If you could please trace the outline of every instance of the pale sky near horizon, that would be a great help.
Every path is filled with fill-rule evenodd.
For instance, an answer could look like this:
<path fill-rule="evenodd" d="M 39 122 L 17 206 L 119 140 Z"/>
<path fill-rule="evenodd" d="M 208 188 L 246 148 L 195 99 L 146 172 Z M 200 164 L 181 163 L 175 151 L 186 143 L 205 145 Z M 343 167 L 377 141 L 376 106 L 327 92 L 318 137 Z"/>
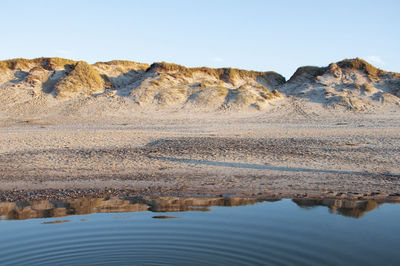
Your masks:
<path fill-rule="evenodd" d="M 321 1 L 313 0 L 293 1 L 232 0 L 196 1 L 186 0 L 121 1 L 87 0 L 51 1 L 5 0 L 0 2 L 2 26 L 0 30 L 0 60 L 20 57 L 29 58 L 56 56 L 92 62 L 122 59 L 148 63 L 164 61 L 190 66 L 231 67 L 264 71 L 275 71 L 289 78 L 298 67 L 306 65 L 324 66 L 342 59 L 360 57 L 385 70 L 400 72 L 400 1 L 391 0 L 371 1 L 352 0 Z"/>

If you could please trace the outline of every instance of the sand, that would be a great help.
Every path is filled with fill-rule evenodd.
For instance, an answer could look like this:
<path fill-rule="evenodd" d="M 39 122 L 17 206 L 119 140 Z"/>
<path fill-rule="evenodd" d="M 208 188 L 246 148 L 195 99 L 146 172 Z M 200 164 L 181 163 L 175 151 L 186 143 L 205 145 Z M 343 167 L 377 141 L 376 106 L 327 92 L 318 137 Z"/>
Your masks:
<path fill-rule="evenodd" d="M 44 120 L 4 122 L 0 128 L 0 181 L 3 200 L 12 200 L 50 197 L 58 193 L 77 197 L 99 193 L 104 197 L 108 192 L 114 196 L 128 192 L 135 195 L 164 196 L 217 196 L 294 198 L 299 197 L 320 198 L 381 199 L 400 200 L 400 137 L 400 117 L 395 113 L 369 113 L 343 112 L 306 108 L 315 111 L 306 116 L 288 112 L 283 117 L 280 111 L 216 113 L 153 112 L 137 114 L 112 120 L 94 121 L 62 120 Z"/>

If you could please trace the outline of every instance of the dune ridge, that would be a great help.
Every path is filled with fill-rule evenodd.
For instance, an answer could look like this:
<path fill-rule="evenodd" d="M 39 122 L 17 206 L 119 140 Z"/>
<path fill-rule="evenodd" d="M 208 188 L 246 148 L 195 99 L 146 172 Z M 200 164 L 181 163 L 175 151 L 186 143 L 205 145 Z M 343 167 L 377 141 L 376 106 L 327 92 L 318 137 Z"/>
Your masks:
<path fill-rule="evenodd" d="M 400 74 L 398 73 L 384 71 L 375 67 L 364 60 L 357 58 L 355 59 L 346 59 L 336 63 L 332 63 L 325 67 L 316 67 L 308 66 L 299 68 L 281 89 L 287 93 L 285 94 L 305 98 L 310 101 L 318 102 L 326 106 L 335 108 L 342 107 L 352 110 L 368 110 L 380 105 L 385 105 L 400 106 Z"/>
<path fill-rule="evenodd" d="M 381 70 L 361 59 L 346 59 L 323 67 L 307 66 L 298 68 L 288 81 L 281 75 L 272 71 L 263 72 L 230 68 L 187 67 L 175 64 L 163 62 L 149 64 L 120 60 L 90 64 L 86 62 L 60 58 L 44 58 L 26 59 L 20 58 L 0 61 L 0 100 L 3 106 L 0 110 L 0 117 L 37 116 L 56 114 L 66 116 L 99 116 L 143 110 L 176 110 L 215 112 L 213 111 L 251 111 L 277 109 L 283 110 L 292 103 L 301 104 L 304 111 L 316 107 L 325 110 L 335 110 L 368 111 L 385 108 L 397 110 L 400 105 L 400 74 Z"/>

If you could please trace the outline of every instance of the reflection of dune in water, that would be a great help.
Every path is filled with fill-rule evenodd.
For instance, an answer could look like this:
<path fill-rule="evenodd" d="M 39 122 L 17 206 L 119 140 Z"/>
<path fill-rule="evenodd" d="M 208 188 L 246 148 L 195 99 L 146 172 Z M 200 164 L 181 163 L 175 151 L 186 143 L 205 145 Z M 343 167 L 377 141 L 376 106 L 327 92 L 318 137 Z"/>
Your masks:
<path fill-rule="evenodd" d="M 262 200 L 251 198 L 205 198 L 183 197 L 173 197 L 143 198 L 127 198 L 123 199 L 113 198 L 84 198 L 76 199 L 43 201 L 25 202 L 0 202 L 0 219 L 11 220 L 21 220 L 35 218 L 62 217 L 69 215 L 78 215 L 96 213 L 129 212 L 151 211 L 154 212 L 173 212 L 196 211 L 210 211 L 210 207 L 215 206 L 240 206 L 252 204 L 265 201 L 276 201 L 278 200 Z M 325 206 L 329 208 L 331 212 L 345 216 L 357 218 L 361 218 L 365 213 L 373 210 L 378 207 L 380 203 L 373 201 L 325 199 L 292 199 L 299 207 L 304 208 L 319 206 Z"/>
<path fill-rule="evenodd" d="M 23 202 L 6 202 L 0 203 L 0 215 L 11 220 L 20 220 L 34 218 L 61 217 L 69 215 L 111 212 L 124 212 L 147 211 L 147 205 L 140 203 L 133 203 L 129 200 L 111 199 L 106 200 L 99 198 L 82 198 L 80 199 L 73 199 L 62 201 L 45 201 Z"/>
<path fill-rule="evenodd" d="M 96 213 L 125 212 L 151 211 L 156 212 L 169 212 L 192 211 L 209 211 L 209 207 L 214 206 L 236 206 L 252 204 L 260 201 L 256 199 L 234 198 L 194 198 L 162 197 L 152 199 L 136 198 L 117 199 L 119 198 L 90 198 L 70 199 L 63 201 L 59 200 L 26 202 L 0 202 L 0 218 L 11 220 L 20 220 L 34 218 L 63 217 L 69 215 L 78 215 Z"/>
<path fill-rule="evenodd" d="M 329 208 L 331 213 L 336 213 L 348 217 L 359 218 L 363 217 L 365 213 L 369 212 L 377 208 L 381 204 L 374 201 L 368 200 L 361 201 L 359 200 L 349 200 L 327 199 L 292 199 L 298 206 L 303 208 L 321 206 L 325 206 Z"/>

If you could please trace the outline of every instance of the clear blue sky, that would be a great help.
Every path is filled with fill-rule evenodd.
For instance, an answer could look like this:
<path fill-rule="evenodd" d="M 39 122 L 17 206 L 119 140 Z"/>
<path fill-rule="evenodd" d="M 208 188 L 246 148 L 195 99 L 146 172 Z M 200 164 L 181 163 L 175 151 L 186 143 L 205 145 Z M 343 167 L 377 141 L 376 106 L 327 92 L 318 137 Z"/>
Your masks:
<path fill-rule="evenodd" d="M 324 66 L 332 62 L 347 58 L 361 57 L 386 70 L 400 72 L 400 1 L 382 0 L 378 1 L 358 0 L 337 1 L 287 0 L 274 1 L 260 0 L 224 0 L 202 1 L 180 0 L 124 1 L 120 0 L 106 1 L 98 0 L 39 1 L 0 1 L 2 26 L 0 30 L 0 60 L 18 57 L 32 58 L 44 56 L 56 56 L 87 61 L 91 63 L 116 59 L 123 59 L 151 63 L 155 61 L 168 61 L 188 66 L 233 67 L 257 70 L 274 70 L 289 78 L 298 67 L 304 65 Z"/>

